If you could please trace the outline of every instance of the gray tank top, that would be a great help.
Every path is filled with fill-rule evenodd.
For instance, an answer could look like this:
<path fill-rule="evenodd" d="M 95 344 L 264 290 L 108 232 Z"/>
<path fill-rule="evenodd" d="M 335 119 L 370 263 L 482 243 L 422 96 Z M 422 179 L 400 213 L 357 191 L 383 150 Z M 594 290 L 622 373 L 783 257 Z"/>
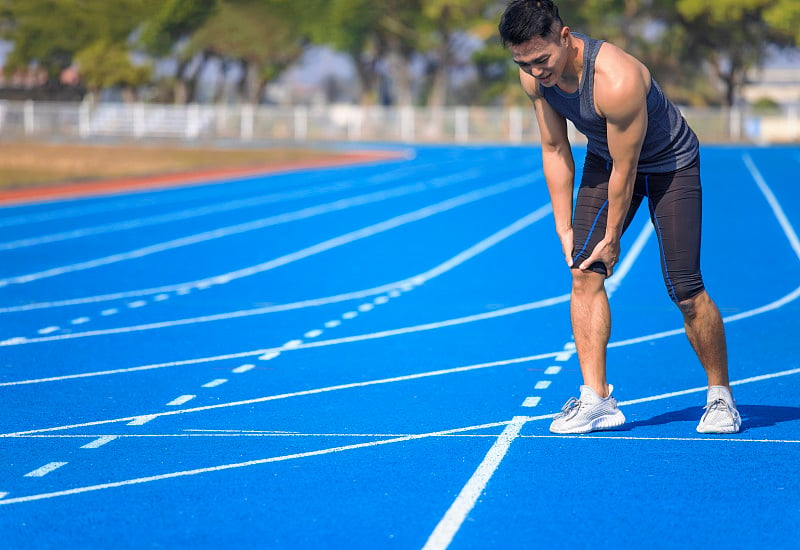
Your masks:
<path fill-rule="evenodd" d="M 662 173 L 676 170 L 689 165 L 696 158 L 699 148 L 698 139 L 674 104 L 667 99 L 655 80 L 651 79 L 651 85 L 647 98 L 648 126 L 639 159 L 638 168 L 640 172 Z M 573 122 L 576 128 L 588 138 L 587 151 L 599 156 L 608 161 L 612 160 L 608 149 L 606 119 L 597 114 L 594 104 L 594 78 L 595 60 L 603 41 L 590 38 L 578 33 L 572 34 L 584 41 L 584 64 L 579 88 L 575 93 L 569 94 L 556 87 L 539 87 L 544 99 L 563 117 Z"/>

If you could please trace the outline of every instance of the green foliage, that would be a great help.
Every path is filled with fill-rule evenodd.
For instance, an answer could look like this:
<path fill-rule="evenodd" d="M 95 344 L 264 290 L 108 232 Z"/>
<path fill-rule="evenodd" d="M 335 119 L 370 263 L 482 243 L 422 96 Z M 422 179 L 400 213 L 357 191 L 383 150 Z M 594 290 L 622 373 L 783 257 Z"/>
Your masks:
<path fill-rule="evenodd" d="M 800 2 L 797 0 L 776 0 L 769 3 L 764 12 L 764 19 L 776 32 L 783 33 L 789 42 L 795 46 L 800 45 Z"/>
<path fill-rule="evenodd" d="M 219 0 L 165 0 L 157 12 L 144 23 L 140 40 L 149 52 L 157 56 L 163 56 L 169 53 L 177 41 L 190 35 L 204 24 L 219 8 Z"/>
<path fill-rule="evenodd" d="M 76 56 L 76 61 L 82 78 L 89 89 L 94 91 L 119 86 L 126 88 L 135 88 L 146 84 L 150 79 L 152 71 L 150 65 L 135 65 L 131 62 L 129 52 L 122 45 L 111 43 L 107 40 L 99 40 L 80 51 Z"/>
<path fill-rule="evenodd" d="M 501 0 L 0 0 L 0 36 L 15 44 L 5 63 L 8 72 L 35 62 L 46 69 L 52 81 L 77 58 L 89 87 L 136 86 L 152 75 L 148 70 L 131 65 L 129 50 L 138 45 L 155 57 L 178 56 L 183 69 L 191 58 L 215 58 L 241 65 L 260 88 L 298 58 L 307 44 L 326 44 L 352 56 L 366 96 L 376 97 L 379 81 L 378 66 L 381 61 L 393 71 L 391 81 L 394 88 L 411 88 L 408 69 L 412 59 L 426 59 L 425 82 L 419 83 L 431 105 L 444 104 L 448 97 L 447 76 L 457 57 L 453 47 L 459 34 L 468 33 L 486 44 L 473 58 L 481 82 L 473 86 L 479 102 L 517 101 L 519 96 L 515 69 L 497 39 L 497 21 L 507 1 Z M 614 42 L 645 62 L 672 98 L 691 103 L 731 103 L 747 69 L 759 63 L 769 43 L 783 46 L 800 44 L 800 2 L 796 0 L 557 0 L 562 17 L 570 29 Z M 191 77 L 179 69 L 177 79 L 188 93 L 174 95 L 180 101 L 191 100 Z M 718 83 L 727 89 L 719 98 Z"/>
<path fill-rule="evenodd" d="M 4 9 L 5 20 L 2 36 L 13 42 L 14 48 L 7 59 L 6 70 L 10 71 L 28 66 L 31 62 L 37 62 L 47 70 L 51 78 L 56 78 L 60 72 L 71 64 L 75 54 L 94 43 L 103 39 L 110 44 L 124 44 L 140 22 L 153 13 L 160 2 L 155 0 L 44 0 L 5 0 Z"/>

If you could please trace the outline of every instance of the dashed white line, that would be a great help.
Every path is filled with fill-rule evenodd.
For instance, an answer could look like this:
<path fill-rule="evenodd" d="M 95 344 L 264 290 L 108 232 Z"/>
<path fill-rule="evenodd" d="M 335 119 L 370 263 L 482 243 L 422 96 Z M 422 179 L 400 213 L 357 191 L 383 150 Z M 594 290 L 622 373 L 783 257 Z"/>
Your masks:
<path fill-rule="evenodd" d="M 9 493 L 7 492 L 0 492 L 0 499 L 2 499 L 6 497 Z"/>
<path fill-rule="evenodd" d="M 69 463 L 66 462 L 51 462 L 41 467 L 26 474 L 24 477 L 42 477 Z"/>
<path fill-rule="evenodd" d="M 366 303 L 358 306 L 358 310 L 361 312 L 366 312 L 370 311 L 374 309 L 374 305 L 370 303 Z"/>
<path fill-rule="evenodd" d="M 202 386 L 204 388 L 212 388 L 217 387 L 227 382 L 229 380 L 225 379 L 216 379 L 207 383 Z"/>
<path fill-rule="evenodd" d="M 117 314 L 120 311 L 116 308 L 110 308 L 105 310 L 101 311 L 101 316 L 109 316 Z"/>
<path fill-rule="evenodd" d="M 282 347 L 286 349 L 292 349 L 300 347 L 303 343 L 303 341 L 298 339 L 294 339 L 294 340 L 287 341 Z"/>
<path fill-rule="evenodd" d="M 562 369 L 562 367 L 558 366 L 550 366 L 545 369 L 544 375 L 554 375 L 560 373 Z"/>
<path fill-rule="evenodd" d="M 15 345 L 24 343 L 28 340 L 24 337 L 14 337 L 0 342 L 0 345 Z"/>
<path fill-rule="evenodd" d="M 121 436 L 115 435 L 105 435 L 101 437 L 90 442 L 86 444 L 81 447 L 83 449 L 95 449 L 100 447 L 120 437 Z"/>
<path fill-rule="evenodd" d="M 168 300 L 170 296 L 167 294 L 159 294 L 154 297 L 154 301 L 159 302 Z"/>
<path fill-rule="evenodd" d="M 92 320 L 88 317 L 80 317 L 73 320 L 69 322 L 73 325 L 78 325 L 85 324 L 91 321 Z"/>
<path fill-rule="evenodd" d="M 333 320 L 325 323 L 324 326 L 329 329 L 335 328 L 341 325 L 341 321 L 337 320 Z"/>
<path fill-rule="evenodd" d="M 389 297 L 385 296 L 377 296 L 373 301 L 374 304 L 379 305 L 385 304 L 389 301 Z"/>
<path fill-rule="evenodd" d="M 249 371 L 255 368 L 255 365 L 251 364 L 247 364 L 243 365 L 233 369 L 232 372 L 236 374 L 241 374 Z"/>
<path fill-rule="evenodd" d="M 50 326 L 37 330 L 38 334 L 42 335 L 46 335 L 51 334 L 60 330 L 60 327 L 56 326 Z"/>
<path fill-rule="evenodd" d="M 315 338 L 323 334 L 323 331 L 318 329 L 307 331 L 304 335 L 305 338 Z"/>
<path fill-rule="evenodd" d="M 143 425 L 153 420 L 159 416 L 158 414 L 153 414 L 149 415 L 145 415 L 137 417 L 133 420 L 127 423 L 127 425 L 132 426 L 138 426 Z"/>
<path fill-rule="evenodd" d="M 272 360 L 280 356 L 280 352 L 274 351 L 263 354 L 257 358 L 262 361 L 267 361 Z"/>
<path fill-rule="evenodd" d="M 351 312 L 347 312 L 342 315 L 342 318 L 346 320 L 350 320 L 356 318 L 358 315 L 358 313 L 354 311 L 349 311 Z"/>
<path fill-rule="evenodd" d="M 179 406 L 184 404 L 192 400 L 197 396 L 194 395 L 181 395 L 165 405 L 170 406 Z"/>
<path fill-rule="evenodd" d="M 135 309 L 143 307 L 147 305 L 147 302 L 143 300 L 136 300 L 138 301 L 129 302 L 127 305 L 128 308 Z"/>
<path fill-rule="evenodd" d="M 535 389 L 546 389 L 551 385 L 551 381 L 547 380 L 542 380 L 544 381 L 538 381 L 535 385 Z"/>
<path fill-rule="evenodd" d="M 524 407 L 536 407 L 540 403 L 541 397 L 537 396 L 533 396 L 525 399 L 522 405 Z"/>

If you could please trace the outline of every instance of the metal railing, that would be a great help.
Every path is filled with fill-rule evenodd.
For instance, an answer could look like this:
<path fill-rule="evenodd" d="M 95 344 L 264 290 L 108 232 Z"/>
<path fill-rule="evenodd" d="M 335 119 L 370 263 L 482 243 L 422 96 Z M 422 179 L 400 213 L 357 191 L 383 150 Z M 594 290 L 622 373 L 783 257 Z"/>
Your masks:
<path fill-rule="evenodd" d="M 540 138 L 532 109 L 520 108 L 455 107 L 438 109 L 365 107 L 349 105 L 334 105 L 323 107 L 283 107 L 240 105 L 173 105 L 132 103 L 69 103 L 0 101 L 0 134 L 4 139 L 99 138 L 202 140 L 230 140 L 243 143 L 271 140 L 287 142 L 330 141 L 424 143 L 537 143 Z M 746 108 L 724 109 L 684 109 L 683 114 L 703 142 L 797 142 L 800 138 L 800 108 L 796 106 L 768 113 L 759 113 Z M 570 125 L 570 138 L 577 143 L 583 142 L 584 138 Z"/>

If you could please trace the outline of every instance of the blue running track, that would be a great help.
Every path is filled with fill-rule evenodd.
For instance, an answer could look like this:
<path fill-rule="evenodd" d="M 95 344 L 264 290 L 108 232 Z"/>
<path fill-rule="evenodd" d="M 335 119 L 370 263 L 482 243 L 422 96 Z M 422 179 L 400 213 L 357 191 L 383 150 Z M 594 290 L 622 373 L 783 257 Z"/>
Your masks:
<path fill-rule="evenodd" d="M 583 436 L 553 436 L 548 421 L 578 389 L 580 376 L 569 324 L 569 277 L 556 236 L 536 147 L 417 147 L 407 157 L 348 167 L 294 171 L 169 189 L 0 207 L 0 547 L 13 549 L 174 548 L 382 549 L 797 547 L 800 536 L 800 363 L 797 331 L 800 312 L 800 147 L 707 147 L 703 150 L 704 206 L 703 267 L 706 285 L 725 317 L 734 392 L 744 419 L 740 435 L 703 437 L 694 431 L 705 401 L 705 376 L 683 333 L 681 317 L 664 290 L 653 231 L 643 207 L 623 240 L 623 260 L 608 283 L 614 319 L 608 373 L 628 422 L 619 430 Z"/>

